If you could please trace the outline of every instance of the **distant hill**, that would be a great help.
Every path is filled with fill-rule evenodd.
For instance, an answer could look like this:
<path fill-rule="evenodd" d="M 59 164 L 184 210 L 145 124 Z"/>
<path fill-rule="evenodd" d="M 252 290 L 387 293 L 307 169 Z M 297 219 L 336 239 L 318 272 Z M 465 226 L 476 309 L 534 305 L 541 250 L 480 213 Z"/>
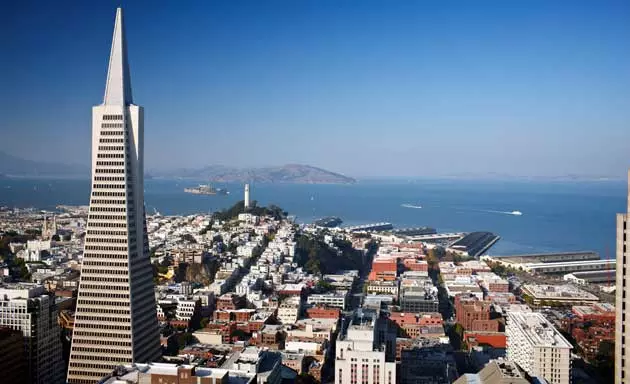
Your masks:
<path fill-rule="evenodd" d="M 51 162 L 42 162 L 24 159 L 19 157 L 13 156 L 0 151 L 0 174 L 11 176 L 90 176 L 90 168 L 86 166 Z"/>
<path fill-rule="evenodd" d="M 341 184 L 356 183 L 355 179 L 336 173 L 312 166 L 295 164 L 283 165 L 285 166 L 257 168 L 239 168 L 223 166 L 209 166 L 198 169 L 182 169 L 170 172 L 152 172 L 152 176 L 187 178 L 201 180 L 209 180 L 215 182 L 249 182 L 272 183 L 322 183 Z"/>
<path fill-rule="evenodd" d="M 307 165 L 300 165 L 292 164 L 276 167 L 254 168 L 239 168 L 223 166 L 209 166 L 198 169 L 182 169 L 166 172 L 154 171 L 146 172 L 146 179 L 157 178 L 183 178 L 199 180 L 209 180 L 215 182 L 251 182 L 274 183 L 355 183 L 355 179 L 343 175 Z M 35 177 L 90 177 L 90 167 L 82 165 L 33 161 L 0 152 L 0 179 L 4 176 Z"/>

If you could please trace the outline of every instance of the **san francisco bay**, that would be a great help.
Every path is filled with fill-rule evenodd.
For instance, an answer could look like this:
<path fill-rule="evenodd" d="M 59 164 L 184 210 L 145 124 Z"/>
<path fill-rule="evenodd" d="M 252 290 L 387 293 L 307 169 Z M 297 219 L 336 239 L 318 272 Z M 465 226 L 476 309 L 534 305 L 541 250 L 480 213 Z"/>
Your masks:
<path fill-rule="evenodd" d="M 276 204 L 296 216 L 298 222 L 309 222 L 325 216 L 338 216 L 344 220 L 343 226 L 385 221 L 393 223 L 397 228 L 424 226 L 434 227 L 440 232 L 469 231 L 491 231 L 500 235 L 502 239 L 487 252 L 492 255 L 591 250 L 599 252 L 602 258 L 614 257 L 615 225 L 615 214 L 626 210 L 626 183 L 618 181 L 576 182 L 502 181 L 443 180 L 389 181 L 364 181 L 350 185 L 300 184 L 252 184 L 252 198 L 262 204 Z M 0 206 L 29 207 L 51 210 L 58 205 L 88 205 L 89 180 L 19 179 L 0 179 Z M 231 194 L 209 196 L 186 194 L 183 189 L 200 183 L 187 180 L 146 180 L 145 185 L 145 197 L 148 215 L 159 211 L 163 215 L 205 213 L 228 207 L 243 198 L 241 184 L 215 184 L 229 190 Z M 512 214 L 515 210 L 523 214 Z"/>

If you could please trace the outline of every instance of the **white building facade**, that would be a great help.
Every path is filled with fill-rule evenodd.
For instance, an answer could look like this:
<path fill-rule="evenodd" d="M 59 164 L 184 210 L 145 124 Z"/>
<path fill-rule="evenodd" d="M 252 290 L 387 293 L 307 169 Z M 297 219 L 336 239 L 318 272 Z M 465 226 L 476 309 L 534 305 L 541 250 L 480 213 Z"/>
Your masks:
<path fill-rule="evenodd" d="M 92 116 L 92 184 L 88 220 L 68 374 L 68 383 L 93 383 L 112 371 L 117 365 L 135 363 L 148 363 L 160 357 L 160 346 L 151 266 L 149 258 L 144 202 L 143 161 L 144 138 L 143 109 L 132 101 L 131 86 L 123 24 L 122 10 L 118 8 L 116 17 L 103 104 L 93 107 Z"/>
<path fill-rule="evenodd" d="M 630 343 L 630 327 L 625 327 L 630 315 L 630 271 L 628 271 L 630 256 L 630 238 L 628 235 L 628 223 L 630 215 L 630 170 L 628 176 L 629 187 L 627 213 L 617 214 L 616 255 L 616 320 L 615 325 L 616 329 L 615 350 L 615 382 L 619 384 L 630 382 L 630 356 L 627 341 Z"/>
<path fill-rule="evenodd" d="M 396 384 L 396 362 L 386 362 L 386 354 L 384 345 L 376 345 L 376 332 L 374 326 L 374 319 L 372 322 L 368 322 L 361 325 L 350 325 L 345 338 L 336 341 L 335 372 L 335 384 Z"/>
<path fill-rule="evenodd" d="M 542 314 L 534 312 L 508 312 L 506 328 L 507 344 L 507 359 L 515 362 L 530 375 L 544 378 L 551 384 L 569 384 L 571 380 L 571 352 L 572 346 L 554 327 Z"/>

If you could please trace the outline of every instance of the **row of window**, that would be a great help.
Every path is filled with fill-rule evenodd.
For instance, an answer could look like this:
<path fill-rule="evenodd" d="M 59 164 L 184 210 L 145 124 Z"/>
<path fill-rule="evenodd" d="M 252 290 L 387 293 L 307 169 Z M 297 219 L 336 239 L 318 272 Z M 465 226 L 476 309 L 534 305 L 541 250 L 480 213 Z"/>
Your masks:
<path fill-rule="evenodd" d="M 127 224 L 125 223 L 112 223 L 94 222 L 90 222 L 88 226 L 91 228 L 93 227 L 96 228 L 127 228 Z M 128 227 L 133 228 L 133 224 Z"/>
<path fill-rule="evenodd" d="M 110 153 L 98 153 L 96 158 L 124 158 L 125 156 L 124 154 Z M 121 150 L 124 148 L 122 147 L 103 147 L 99 146 L 99 150 Z"/>
<path fill-rule="evenodd" d="M 122 283 L 128 283 L 128 278 L 120 277 L 105 277 L 85 276 L 81 276 L 81 281 L 103 282 Z M 97 302 L 85 302 L 89 304 L 91 304 L 90 303 L 99 305 L 104 303 L 100 302 L 96 303 Z"/>
<path fill-rule="evenodd" d="M 106 246 L 98 246 L 86 245 L 84 250 L 91 250 L 110 251 L 114 251 L 125 252 L 128 250 L 127 247 Z"/>
<path fill-rule="evenodd" d="M 86 238 L 86 243 L 102 243 L 121 244 L 127 244 L 127 238 L 97 238 L 90 237 Z"/>
<path fill-rule="evenodd" d="M 123 124 L 121 123 L 102 123 L 101 127 L 104 128 L 122 128 L 123 126 Z"/>
<path fill-rule="evenodd" d="M 90 212 L 121 212 L 125 213 L 126 209 L 125 207 L 115 207 L 107 206 L 103 207 L 99 206 L 94 206 L 90 207 Z"/>
<path fill-rule="evenodd" d="M 128 216 L 124 215 L 89 215 L 87 220 L 122 220 L 126 221 Z M 90 226 L 93 223 L 89 223 Z"/>
<path fill-rule="evenodd" d="M 117 286 L 109 285 L 105 287 L 101 285 L 92 284 L 88 284 L 84 283 L 85 284 L 81 284 L 81 289 L 92 289 L 101 290 L 105 288 L 109 290 L 111 290 L 128 291 L 129 287 L 127 286 Z"/>
<path fill-rule="evenodd" d="M 74 333 L 73 331 L 73 336 L 97 337 L 118 338 L 122 338 L 126 336 L 125 334 L 121 335 L 120 333 L 106 332 L 98 332 L 80 331 L 75 329 Z M 86 326 L 83 327 L 87 327 L 87 324 Z"/>
<path fill-rule="evenodd" d="M 95 173 L 102 173 L 119 174 L 123 174 L 125 173 L 125 169 L 123 168 L 117 168 L 113 169 L 109 168 L 101 169 L 103 168 L 97 168 L 95 171 Z"/>
<path fill-rule="evenodd" d="M 96 199 L 92 199 L 90 203 L 93 204 L 125 204 L 130 203 L 133 201 L 121 200 L 114 200 Z"/>
<path fill-rule="evenodd" d="M 92 230 L 88 230 L 86 235 L 101 235 L 120 236 L 127 236 L 129 232 L 125 231 L 110 231 Z"/>
<path fill-rule="evenodd" d="M 126 133 L 123 131 L 101 131 L 101 135 L 104 136 L 122 136 Z"/>
<path fill-rule="evenodd" d="M 114 346 L 128 347 L 132 346 L 130 341 L 107 340 L 90 340 L 80 339 L 76 341 L 73 340 L 74 343 L 79 344 L 97 345 Z M 76 351 L 85 349 L 81 349 L 75 348 Z M 94 352 L 89 350 L 84 350 L 87 352 Z M 106 349 L 104 348 L 98 350 L 101 351 Z M 79 347 L 82 348 L 84 347 Z"/>
<path fill-rule="evenodd" d="M 124 166 L 126 162 L 122 161 L 97 161 L 96 164 L 98 166 Z"/>
<path fill-rule="evenodd" d="M 94 179 L 94 181 L 117 181 L 115 182 L 121 181 L 125 182 L 125 178 L 124 176 L 120 177 L 112 176 L 95 176 Z M 128 181 L 131 181 L 129 177 Z"/>
<path fill-rule="evenodd" d="M 108 192 L 102 191 L 93 191 L 92 194 L 93 197 L 123 197 L 127 196 L 127 192 L 112 192 L 106 191 Z M 129 192 L 130 196 L 131 198 L 131 192 Z"/>
<path fill-rule="evenodd" d="M 117 114 L 113 115 L 103 115 L 103 120 L 123 120 L 123 115 L 121 114 Z"/>
<path fill-rule="evenodd" d="M 128 143 L 128 139 L 116 138 L 100 138 L 99 141 L 100 144 L 117 143 Z"/>
<path fill-rule="evenodd" d="M 103 321 L 119 323 L 129 323 L 130 321 L 130 317 L 110 317 L 94 316 L 90 316 L 81 314 L 77 314 L 76 317 L 77 320 L 92 321 Z"/>
<path fill-rule="evenodd" d="M 125 189 L 127 185 L 123 184 L 93 184 L 92 188 L 93 187 L 95 189 Z"/>

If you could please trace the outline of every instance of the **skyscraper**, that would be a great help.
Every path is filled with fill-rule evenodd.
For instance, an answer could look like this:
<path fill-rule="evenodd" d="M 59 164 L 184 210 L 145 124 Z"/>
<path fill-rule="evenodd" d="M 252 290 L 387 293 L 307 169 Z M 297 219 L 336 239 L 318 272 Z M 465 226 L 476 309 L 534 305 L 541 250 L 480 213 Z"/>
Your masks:
<path fill-rule="evenodd" d="M 629 183 L 627 212 L 623 213 L 617 214 L 616 255 L 616 312 L 615 367 L 615 376 L 616 383 L 626 383 L 630 378 L 630 364 L 629 357 L 626 346 L 626 341 L 630 342 L 630 327 L 625 327 L 630 306 L 630 297 L 628 290 L 630 283 L 630 274 L 628 270 L 630 254 L 630 239 L 627 235 L 627 225 L 630 214 L 630 170 L 628 176 L 628 183 Z"/>
<path fill-rule="evenodd" d="M 57 320 L 57 310 L 54 297 L 47 294 L 42 285 L 27 283 L 0 285 L 0 329 L 6 327 L 20 332 L 19 344 L 11 350 L 12 355 L 5 355 L 0 351 L 2 371 L 1 370 L 0 382 L 15 383 L 26 382 L 40 384 L 60 384 L 64 382 L 64 373 L 61 341 L 59 335 L 59 328 Z"/>
<path fill-rule="evenodd" d="M 68 383 L 93 383 L 111 372 L 114 367 L 122 364 L 150 362 L 160 356 L 160 348 L 152 274 L 149 256 L 143 193 L 143 108 L 133 104 L 122 13 L 119 7 L 116 16 L 104 98 L 103 103 L 92 108 L 92 184 L 86 237 L 68 373 Z"/>

